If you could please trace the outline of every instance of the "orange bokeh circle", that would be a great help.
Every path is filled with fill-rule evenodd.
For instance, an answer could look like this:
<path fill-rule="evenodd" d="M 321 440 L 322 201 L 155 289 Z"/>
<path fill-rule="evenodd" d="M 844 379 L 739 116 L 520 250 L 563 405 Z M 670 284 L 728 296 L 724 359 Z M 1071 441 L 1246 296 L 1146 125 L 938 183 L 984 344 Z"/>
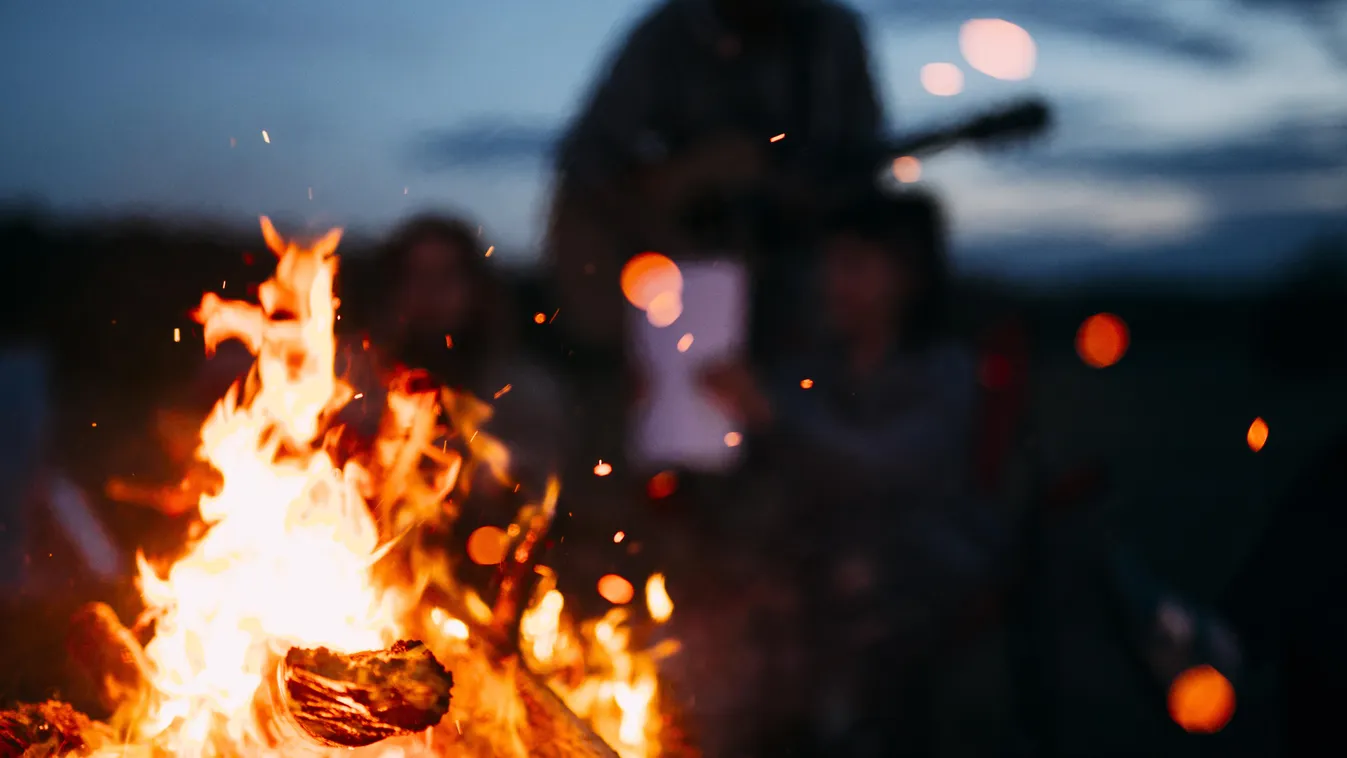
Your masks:
<path fill-rule="evenodd" d="M 631 602 L 634 596 L 634 588 L 628 580 L 615 574 L 606 574 L 598 580 L 597 587 L 599 594 L 606 600 L 615 605 L 623 605 Z"/>
<path fill-rule="evenodd" d="M 1172 681 L 1168 695 L 1168 708 L 1173 721 L 1190 733 L 1212 734 L 1219 731 L 1229 723 L 1235 711 L 1236 699 L 1234 687 L 1225 676 L 1210 665 L 1198 665 L 1185 670 Z"/>
<path fill-rule="evenodd" d="M 1246 435 L 1246 441 L 1251 450 L 1255 452 L 1259 452 L 1267 442 L 1269 434 L 1269 426 L 1260 416 L 1251 423 Z"/>
<path fill-rule="evenodd" d="M 677 265 L 666 256 L 653 252 L 644 252 L 633 257 L 623 267 L 620 277 L 620 285 L 626 299 L 634 306 L 643 310 L 647 309 L 656 298 L 667 293 L 672 293 L 673 297 L 680 298 L 683 286 L 682 275 Z"/>
<path fill-rule="evenodd" d="M 504 530 L 494 526 L 483 526 L 472 532 L 467 542 L 467 550 L 469 558 L 475 563 L 482 565 L 497 565 L 504 560 L 508 547 L 508 538 Z"/>
<path fill-rule="evenodd" d="M 1115 364 L 1125 355 L 1130 343 L 1130 336 L 1125 322 L 1115 314 L 1101 313 L 1090 317 L 1083 322 L 1076 335 L 1076 347 L 1078 355 L 1088 365 L 1095 368 L 1104 368 Z"/>

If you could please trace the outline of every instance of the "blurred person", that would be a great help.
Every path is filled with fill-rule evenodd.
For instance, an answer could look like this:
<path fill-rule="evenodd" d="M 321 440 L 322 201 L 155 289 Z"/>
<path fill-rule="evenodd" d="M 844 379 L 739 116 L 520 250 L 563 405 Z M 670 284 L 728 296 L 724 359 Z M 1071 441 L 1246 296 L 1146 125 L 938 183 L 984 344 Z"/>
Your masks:
<path fill-rule="evenodd" d="M 131 562 L 110 534 L 99 510 L 52 458 L 54 417 L 50 383 L 50 354 L 39 345 L 24 342 L 0 344 L 0 429 L 4 430 L 0 460 L 0 637 L 6 642 L 0 652 L 6 698 L 37 700 L 48 697 L 65 670 L 64 631 L 71 615 L 80 604 L 94 599 L 112 601 L 120 594 L 118 584 L 130 574 Z"/>
<path fill-rule="evenodd" d="M 129 566 L 85 493 L 54 465 L 49 452 L 53 418 L 48 382 L 48 356 L 39 346 L 9 345 L 0 350 L 0 428 L 4 428 L 6 449 L 0 463 L 0 552 L 0 579 L 10 596 L 39 595 L 54 588 L 73 588 L 78 583 L 87 589 L 116 582 Z"/>
<path fill-rule="evenodd" d="M 811 210 L 834 166 L 875 141 L 882 121 L 859 20 L 851 10 L 832 0 L 663 0 L 631 32 L 561 142 L 546 250 L 557 279 L 561 310 L 557 326 L 565 332 L 578 364 L 589 363 L 596 409 L 611 409 L 622 364 L 623 310 L 618 272 L 628 258 L 647 249 L 673 254 L 733 250 L 754 258 L 757 281 L 753 320 L 757 350 L 783 333 L 798 299 L 800 259 L 810 248 Z"/>
<path fill-rule="evenodd" d="M 422 215 L 407 221 L 382 248 L 378 258 L 370 337 L 375 348 L 388 362 L 428 371 L 437 381 L 456 390 L 465 391 L 494 407 L 492 418 L 484 428 L 509 448 L 511 474 L 534 492 L 540 492 L 547 477 L 556 473 L 561 460 L 562 410 L 560 394 L 550 375 L 522 354 L 514 332 L 515 314 L 506 287 L 485 258 L 476 230 L 466 222 L 449 217 Z"/>
<path fill-rule="evenodd" d="M 805 636 L 795 641 L 813 656 L 803 675 L 771 686 L 773 692 L 796 691 L 796 714 L 781 714 L 781 722 L 811 721 L 813 736 L 788 733 L 791 744 L 809 738 L 824 755 L 921 755 L 927 752 L 930 659 L 966 604 L 992 580 L 1004 530 L 969 488 L 977 388 L 973 355 L 946 332 L 947 271 L 943 217 L 933 197 L 911 194 L 895 199 L 874 196 L 834 218 L 825 237 L 820 279 L 826 321 L 818 340 L 764 373 L 734 362 L 715 366 L 704 376 L 708 390 L 743 421 L 763 474 L 778 485 L 756 523 L 742 529 L 773 534 L 767 559 L 799 593 L 799 620 Z"/>

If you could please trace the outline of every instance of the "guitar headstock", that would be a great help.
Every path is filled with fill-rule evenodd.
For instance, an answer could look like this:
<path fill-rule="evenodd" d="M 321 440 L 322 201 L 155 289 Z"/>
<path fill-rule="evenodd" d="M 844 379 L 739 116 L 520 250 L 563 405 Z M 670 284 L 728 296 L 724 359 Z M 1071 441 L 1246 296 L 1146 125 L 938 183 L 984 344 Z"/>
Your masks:
<path fill-rule="evenodd" d="M 975 118 L 956 129 L 957 141 L 982 143 L 1031 138 L 1045 132 L 1051 125 L 1051 109 L 1047 102 L 1039 98 L 1031 98 L 1015 102 Z"/>

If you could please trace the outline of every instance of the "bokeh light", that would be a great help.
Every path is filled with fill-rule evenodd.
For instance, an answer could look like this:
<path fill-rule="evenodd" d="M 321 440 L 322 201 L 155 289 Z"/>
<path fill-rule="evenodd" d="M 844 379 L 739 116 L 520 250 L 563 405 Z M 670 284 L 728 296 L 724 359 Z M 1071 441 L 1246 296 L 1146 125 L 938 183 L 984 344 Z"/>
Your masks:
<path fill-rule="evenodd" d="M 1085 320 L 1076 334 L 1076 348 L 1079 356 L 1088 365 L 1095 368 L 1103 368 L 1114 365 L 1125 355 L 1130 343 L 1130 337 L 1125 322 L 1116 315 L 1108 313 L 1099 313 Z"/>
<path fill-rule="evenodd" d="M 932 95 L 944 97 L 957 95 L 963 90 L 964 80 L 963 72 L 954 64 L 946 62 L 924 64 L 920 72 L 920 80 L 924 89 Z"/>
<path fill-rule="evenodd" d="M 476 564 L 486 566 L 499 564 L 505 557 L 508 547 L 508 537 L 504 530 L 494 526 L 483 526 L 472 532 L 467 542 L 467 550 L 469 558 Z"/>
<path fill-rule="evenodd" d="M 540 312 L 534 314 L 534 322 L 541 325 L 546 321 L 546 317 L 544 313 Z"/>
<path fill-rule="evenodd" d="M 892 166 L 892 172 L 895 179 L 902 183 L 914 183 L 920 180 L 922 172 L 922 164 L 918 158 L 911 156 L 901 156 L 894 160 Z"/>
<path fill-rule="evenodd" d="M 1254 452 L 1259 452 L 1267 442 L 1269 434 L 1269 425 L 1260 417 L 1256 417 L 1248 429 L 1246 436 L 1247 443 L 1250 449 Z"/>
<path fill-rule="evenodd" d="M 1168 695 L 1168 708 L 1173 721 L 1190 733 L 1211 734 L 1219 731 L 1229 723 L 1235 711 L 1236 699 L 1234 688 L 1227 678 L 1210 665 L 1198 665 L 1184 671 L 1172 681 Z"/>
<path fill-rule="evenodd" d="M 694 338 L 691 333 L 687 333 L 682 336 L 677 344 L 677 348 L 679 352 L 687 352 L 693 344 Z"/>
<path fill-rule="evenodd" d="M 672 293 L 676 299 L 681 299 L 683 282 L 680 270 L 672 260 L 662 254 L 651 252 L 644 252 L 633 257 L 624 265 L 620 277 L 621 288 L 628 301 L 637 308 L 646 310 L 657 297 L 667 293 Z"/>
<path fill-rule="evenodd" d="M 598 593 L 606 600 L 615 605 L 624 605 L 630 602 L 634 596 L 634 588 L 628 580 L 615 574 L 607 574 L 599 579 L 597 585 Z"/>
<path fill-rule="evenodd" d="M 1036 44 L 1028 32 L 1014 23 L 1001 19 L 972 19 L 962 24 L 959 35 L 959 47 L 964 58 L 973 69 L 994 78 L 1004 80 L 1021 80 L 1029 78 L 1035 70 L 1037 55 Z"/>
<path fill-rule="evenodd" d="M 800 385 L 802 389 L 809 389 L 813 387 L 814 383 L 812 379 L 806 378 L 801 380 Z"/>
<path fill-rule="evenodd" d="M 610 464 L 600 459 L 595 466 L 593 470 L 595 475 L 601 477 L 607 476 L 612 473 L 613 468 Z"/>
<path fill-rule="evenodd" d="M 661 500 L 674 494 L 677 489 L 677 478 L 673 471 L 662 471 L 651 477 L 647 484 L 647 495 L 654 500 Z"/>
<path fill-rule="evenodd" d="M 647 608 L 652 619 L 658 623 L 663 623 L 671 617 L 674 609 L 673 603 L 666 590 L 664 574 L 656 573 L 650 576 L 647 582 L 645 590 Z"/>
<path fill-rule="evenodd" d="M 724 444 L 728 447 L 734 448 L 740 445 L 742 441 L 742 435 L 737 432 L 729 432 L 724 437 Z"/>
<path fill-rule="evenodd" d="M 683 306 L 680 292 L 670 290 L 661 293 L 649 302 L 646 312 L 649 323 L 658 328 L 665 328 L 675 323 L 682 314 Z"/>

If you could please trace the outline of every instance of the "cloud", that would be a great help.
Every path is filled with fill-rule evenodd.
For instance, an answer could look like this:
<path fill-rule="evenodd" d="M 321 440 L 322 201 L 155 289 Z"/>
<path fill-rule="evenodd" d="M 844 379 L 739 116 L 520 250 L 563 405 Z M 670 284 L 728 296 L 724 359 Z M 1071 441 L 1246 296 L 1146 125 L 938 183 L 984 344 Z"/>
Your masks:
<path fill-rule="evenodd" d="M 1044 170 L 1026 165 L 1005 169 L 980 156 L 953 156 L 933 163 L 929 172 L 933 184 L 943 190 L 960 240 L 975 244 L 989 240 L 1028 237 L 1085 239 L 1107 247 L 1131 249 L 1187 239 L 1204 232 L 1218 214 L 1209 197 L 1181 182 L 1161 179 L 1109 177 L 1057 170 Z"/>
<path fill-rule="evenodd" d="M 408 156 L 415 166 L 427 170 L 437 170 L 474 167 L 516 166 L 522 163 L 534 164 L 549 154 L 560 130 L 551 126 L 526 125 L 516 120 L 504 119 L 497 120 L 477 119 L 471 122 L 440 130 L 427 131 L 412 140 Z"/>

